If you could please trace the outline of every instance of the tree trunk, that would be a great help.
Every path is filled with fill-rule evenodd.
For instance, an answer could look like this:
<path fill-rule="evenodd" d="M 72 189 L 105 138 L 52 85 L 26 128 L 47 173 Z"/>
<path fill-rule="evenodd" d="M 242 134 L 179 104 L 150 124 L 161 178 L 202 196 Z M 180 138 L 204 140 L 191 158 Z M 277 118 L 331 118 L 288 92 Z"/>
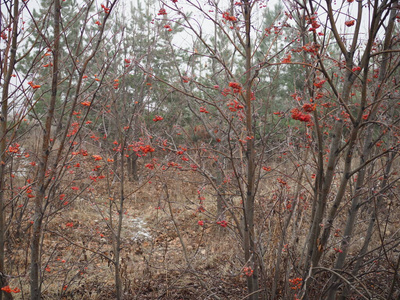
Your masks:
<path fill-rule="evenodd" d="M 244 243 L 245 259 L 253 271 L 252 275 L 247 277 L 247 283 L 249 295 L 248 299 L 253 300 L 259 299 L 259 292 L 258 273 L 259 259 L 257 255 L 257 251 L 255 241 L 254 218 L 255 202 L 255 154 L 253 134 L 253 114 L 251 101 L 252 95 L 252 80 L 251 64 L 252 60 L 251 45 L 251 39 L 250 35 L 251 29 L 251 5 L 249 0 L 245 0 L 243 7 L 245 22 L 245 29 L 246 35 L 244 47 L 245 47 L 246 73 L 246 82 L 245 86 L 246 90 L 244 95 L 246 106 L 246 133 L 250 138 L 247 143 L 246 155 L 247 163 L 247 187 L 246 185 L 247 194 L 244 203 L 244 219 L 245 223 L 244 236 Z"/>
<path fill-rule="evenodd" d="M 356 186 L 343 235 L 344 236 L 341 245 L 341 250 L 336 261 L 335 269 L 342 269 L 344 265 L 348 252 L 348 248 L 351 240 L 360 204 L 361 190 L 364 184 L 365 174 L 366 176 L 367 166 L 364 166 L 370 156 L 372 148 L 372 140 L 374 123 L 367 128 L 363 151 L 360 157 L 359 166 L 357 174 L 357 181 Z M 357 118 L 358 124 L 361 122 L 361 118 L 366 104 L 367 92 L 367 88 L 368 68 L 365 67 L 363 77 L 364 77 L 362 89 L 361 102 L 360 110 Z M 393 32 L 393 21 L 396 15 L 396 10 L 392 9 L 390 17 L 391 21 L 386 29 L 384 48 L 386 50 L 390 48 L 392 32 Z M 380 98 L 383 92 L 380 84 L 374 94 L 374 98 L 375 102 L 371 109 L 370 118 L 374 120 L 381 99 Z M 380 69 L 379 82 L 383 84 L 385 80 L 388 54 L 384 52 L 383 57 L 383 62 Z M 332 284 L 329 290 L 328 299 L 335 299 L 338 286 L 338 279 L 336 275 L 331 279 Z M 378 21 L 379 23 L 382 12 L 375 14 L 375 18 L 372 23 L 372 32 L 377 31 Z M 373 41 L 372 35 L 371 35 L 365 51 L 369 51 Z M 371 56 L 367 53 L 366 60 L 366 64 L 367 66 Z M 374 8 L 378 11 L 378 6 Z"/>
<path fill-rule="evenodd" d="M 6 230 L 5 225 L 5 220 L 4 207 L 5 197 L 4 192 L 5 188 L 5 177 L 7 157 L 6 153 L 7 143 L 7 137 L 8 107 L 9 87 L 16 61 L 17 39 L 19 4 L 18 0 L 14 0 L 13 9 L 13 14 L 10 13 L 10 17 L 13 21 L 11 47 L 9 45 L 4 53 L 10 52 L 10 56 L 8 60 L 7 56 L 3 59 L 4 63 L 2 67 L 4 74 L 4 82 L 2 86 L 2 98 L 0 122 L 0 151 L 1 155 L 0 170 L 0 278 L 0 287 L 7 285 L 7 281 L 5 273 L 5 234 Z M 5 299 L 12 299 L 11 294 L 0 292 L 0 300 L 2 300 L 4 293 Z"/>
<path fill-rule="evenodd" d="M 122 300 L 122 284 L 120 270 L 120 263 L 121 241 L 121 234 L 123 222 L 123 218 L 124 214 L 123 212 L 124 206 L 124 178 L 125 180 L 124 171 L 124 147 L 122 147 L 121 157 L 120 164 L 121 168 L 120 183 L 120 201 L 118 209 L 118 220 L 116 232 L 114 234 L 114 250 L 115 256 L 114 260 L 115 270 L 116 300 Z"/>
<path fill-rule="evenodd" d="M 42 233 L 42 222 L 44 214 L 43 207 L 43 203 L 46 191 L 45 182 L 47 167 L 50 154 L 50 149 L 51 127 L 54 114 L 58 87 L 59 55 L 60 33 L 60 23 L 61 9 L 60 0 L 54 0 L 54 42 L 52 50 L 53 54 L 52 85 L 51 83 L 51 96 L 46 118 L 46 122 L 43 133 L 42 152 L 38 170 L 38 179 L 35 203 L 35 208 L 33 229 L 31 251 L 31 269 L 30 273 L 31 285 L 31 300 L 41 300 L 41 276 L 40 271 L 41 267 L 40 252 L 41 254 L 40 244 Z"/>

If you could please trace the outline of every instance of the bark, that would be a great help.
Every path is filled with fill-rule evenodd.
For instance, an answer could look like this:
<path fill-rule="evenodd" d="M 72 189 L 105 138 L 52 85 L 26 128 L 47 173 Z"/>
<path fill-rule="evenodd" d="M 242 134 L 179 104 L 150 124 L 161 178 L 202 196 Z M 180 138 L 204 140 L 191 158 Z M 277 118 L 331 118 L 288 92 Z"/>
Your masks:
<path fill-rule="evenodd" d="M 247 283 L 249 295 L 247 299 L 254 300 L 259 299 L 258 267 L 259 266 L 255 242 L 254 218 L 255 200 L 255 158 L 254 139 L 250 138 L 247 143 L 246 155 L 247 163 L 247 191 L 246 198 L 244 202 L 244 220 L 245 224 L 244 233 L 244 243 L 245 259 L 253 270 L 253 274 L 247 277 Z M 245 22 L 245 40 L 244 42 L 246 66 L 246 89 L 244 97 L 245 97 L 246 108 L 246 134 L 250 137 L 254 136 L 253 131 L 253 125 L 251 97 L 252 89 L 252 77 L 251 66 L 252 58 L 251 39 L 250 35 L 251 29 L 251 5 L 249 1 L 244 0 L 243 11 Z"/>
<path fill-rule="evenodd" d="M 120 188 L 120 201 L 118 211 L 118 220 L 116 233 L 114 235 L 114 247 L 115 259 L 114 258 L 115 271 L 116 296 L 116 300 L 122 300 L 122 285 L 120 273 L 120 263 L 121 241 L 121 235 L 123 220 L 124 212 L 123 214 L 125 196 L 124 191 L 125 178 L 124 173 L 124 151 L 122 147 L 120 165 L 121 165 Z"/>
<path fill-rule="evenodd" d="M 8 130 L 7 126 L 8 118 L 8 107 L 9 87 L 16 62 L 17 36 L 19 12 L 18 0 L 14 0 L 13 8 L 13 12 L 10 16 L 13 21 L 12 24 L 12 29 L 11 48 L 9 45 L 7 50 L 6 48 L 3 69 L 4 79 L 1 103 L 0 130 L 0 151 L 1 155 L 0 164 L 0 265 L 1 287 L 7 285 L 7 282 L 5 272 L 5 234 L 6 230 L 5 225 L 4 205 L 5 199 L 5 177 L 7 157 L 6 151 L 7 143 L 7 134 Z M 12 299 L 12 295 L 5 293 L 0 293 L 0 300 L 5 296 L 6 299 Z M 8 52 L 10 53 L 10 58 L 6 57 Z"/>
<path fill-rule="evenodd" d="M 384 174 L 384 178 L 382 182 L 382 187 L 379 195 L 376 200 L 375 206 L 372 210 L 371 216 L 365 236 L 363 245 L 357 257 L 358 257 L 355 264 L 352 274 L 355 277 L 358 273 L 362 264 L 364 256 L 367 252 L 370 241 L 371 241 L 374 227 L 374 225 L 378 215 L 378 211 L 383 199 L 383 194 L 385 190 L 389 187 L 388 182 L 388 178 L 392 168 L 392 164 L 395 157 L 394 153 L 388 156 L 385 170 Z M 341 299 L 347 299 L 348 294 L 351 288 L 347 285 L 342 294 Z M 350 282 L 352 283 L 355 281 L 350 279 Z M 396 270 L 395 273 L 396 275 Z"/>
<path fill-rule="evenodd" d="M 349 247 L 358 213 L 361 197 L 361 190 L 364 185 L 365 178 L 368 166 L 365 164 L 371 154 L 372 147 L 373 125 L 370 125 L 366 131 L 363 151 L 360 156 L 359 166 L 357 176 L 356 188 L 352 200 L 350 209 L 348 215 L 341 245 L 342 252 L 339 254 L 335 264 L 335 269 L 339 270 L 343 268 L 349 249 Z M 379 24 L 384 10 L 382 5 L 387 5 L 386 3 L 382 3 L 379 7 L 375 3 L 374 12 L 375 10 L 374 17 L 372 21 L 372 29 L 365 52 L 369 54 L 364 56 L 365 62 L 365 66 L 368 66 L 370 59 L 370 55 L 369 55 L 375 35 L 379 28 Z M 360 124 L 362 115 L 366 106 L 368 74 L 368 68 L 364 68 L 362 92 L 360 109 L 357 119 L 357 124 Z M 338 278 L 337 276 L 333 276 L 327 299 L 335 299 L 337 290 L 339 286 Z M 377 91 L 375 93 L 375 103 L 371 110 L 371 118 L 374 119 L 379 105 L 382 91 L 379 84 Z M 390 44 L 393 28 L 393 22 L 389 21 L 389 25 L 386 29 L 384 48 L 386 51 Z M 386 73 L 387 61 L 387 54 L 383 54 L 383 63 L 380 69 L 380 75 L 379 79 L 381 83 L 384 81 L 384 77 Z M 394 20 L 396 11 L 392 9 L 390 19 Z M 357 130 L 356 126 L 353 131 Z M 391 9 L 389 7 L 385 9 Z"/>
<path fill-rule="evenodd" d="M 138 166 L 137 162 L 138 158 L 135 154 L 131 155 L 130 155 L 127 160 L 128 167 L 129 181 L 138 181 L 139 179 L 138 170 Z"/>
<path fill-rule="evenodd" d="M 113 218 L 113 212 L 112 208 L 114 203 L 110 203 L 110 218 L 111 222 L 110 226 L 113 231 L 114 264 L 115 270 L 114 274 L 116 290 L 116 300 L 122 300 L 122 291 L 121 270 L 120 263 L 121 241 L 121 234 L 123 222 L 123 214 L 125 198 L 125 174 L 124 170 L 125 160 L 125 154 L 126 142 L 121 131 L 120 132 L 121 126 L 121 117 L 118 112 L 119 110 L 117 103 L 117 101 L 114 101 L 115 105 L 115 114 L 117 117 L 115 120 L 115 128 L 118 133 L 118 140 L 121 141 L 121 148 L 120 159 L 116 165 L 116 167 L 120 170 L 119 179 L 120 188 L 119 203 L 115 205 L 117 209 L 117 218 L 116 229 L 113 228 L 114 227 L 112 222 Z M 119 168 L 117 167 L 119 162 Z"/>
<path fill-rule="evenodd" d="M 53 56 L 52 82 L 51 85 L 51 96 L 43 133 L 43 139 L 41 149 L 41 156 L 38 171 L 38 179 L 35 203 L 34 223 L 33 226 L 31 250 L 31 269 L 30 274 L 31 294 L 30 296 L 32 300 L 41 300 L 41 276 L 40 271 L 41 267 L 40 252 L 40 244 L 42 232 L 42 223 L 44 215 L 43 206 L 46 190 L 45 184 L 46 174 L 50 153 L 50 147 L 51 129 L 52 121 L 54 116 L 58 87 L 59 57 L 60 33 L 60 25 L 61 9 L 60 0 L 55 0 L 54 5 L 54 43 L 52 48 Z"/>
<path fill-rule="evenodd" d="M 275 300 L 277 297 L 276 292 L 278 284 L 281 274 L 281 265 L 283 249 L 286 239 L 288 228 L 292 220 L 294 212 L 296 211 L 297 207 L 298 200 L 293 202 L 293 205 L 284 223 L 281 236 L 277 250 L 277 255 L 275 267 L 275 272 L 272 286 L 271 295 L 271 300 Z M 297 184 L 296 189 L 294 196 L 294 199 L 298 199 L 299 197 L 301 186 L 300 184 Z M 301 182 L 304 175 L 304 169 L 301 169 L 298 182 Z M 305 161 L 307 161 L 308 155 L 308 150 L 306 153 L 306 157 Z"/>

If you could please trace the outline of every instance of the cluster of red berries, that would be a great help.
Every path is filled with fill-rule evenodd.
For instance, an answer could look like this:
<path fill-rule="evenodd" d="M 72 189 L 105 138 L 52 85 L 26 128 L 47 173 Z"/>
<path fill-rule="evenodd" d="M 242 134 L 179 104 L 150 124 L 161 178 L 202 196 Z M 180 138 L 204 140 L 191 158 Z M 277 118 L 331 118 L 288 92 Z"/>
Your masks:
<path fill-rule="evenodd" d="M 311 120 L 311 116 L 309 114 L 305 114 L 300 111 L 299 109 L 295 108 L 291 111 L 292 115 L 292 119 L 297 120 L 303 122 L 310 122 Z"/>
<path fill-rule="evenodd" d="M 228 224 L 227 221 L 223 220 L 221 221 L 217 221 L 216 223 L 222 227 L 227 227 Z"/>
<path fill-rule="evenodd" d="M 111 9 L 105 6 L 106 5 L 101 4 L 102 9 L 103 7 L 104 13 L 108 14 L 110 10 Z"/>
<path fill-rule="evenodd" d="M 222 16 L 225 20 L 234 22 L 238 20 L 237 19 L 235 16 L 232 16 L 228 13 L 230 12 L 224 12 Z"/>
<path fill-rule="evenodd" d="M 233 88 L 233 92 L 236 93 L 240 93 L 242 91 L 242 87 L 239 83 L 235 82 L 229 82 L 229 87 Z"/>
<path fill-rule="evenodd" d="M 154 122 L 157 122 L 163 120 L 163 117 L 156 115 L 153 119 Z"/>
<path fill-rule="evenodd" d="M 293 286 L 292 285 L 291 289 L 296 290 L 296 289 L 300 289 L 302 284 L 302 278 L 298 277 L 297 278 L 289 279 L 289 281 Z"/>
<path fill-rule="evenodd" d="M 163 8 L 161 8 L 158 13 L 158 15 L 167 15 L 167 13 L 165 9 Z"/>
<path fill-rule="evenodd" d="M 243 269 L 243 273 L 248 277 L 252 276 L 254 272 L 252 268 L 250 267 L 244 267 Z"/>
<path fill-rule="evenodd" d="M 310 26 L 312 27 L 308 30 L 311 31 L 315 32 L 317 28 L 318 29 L 321 26 L 316 19 L 317 17 L 318 16 L 313 16 L 309 18 L 308 19 L 308 24 L 312 25 Z"/>
<path fill-rule="evenodd" d="M 41 87 L 41 85 L 34 85 L 32 81 L 29 81 L 28 83 L 33 89 L 37 89 Z"/>

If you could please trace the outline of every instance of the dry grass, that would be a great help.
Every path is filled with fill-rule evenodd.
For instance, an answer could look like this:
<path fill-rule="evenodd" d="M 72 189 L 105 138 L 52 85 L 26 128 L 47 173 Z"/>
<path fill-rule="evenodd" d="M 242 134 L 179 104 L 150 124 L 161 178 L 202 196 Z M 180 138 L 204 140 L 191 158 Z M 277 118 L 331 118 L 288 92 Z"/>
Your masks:
<path fill-rule="evenodd" d="M 187 181 L 175 181 L 175 173 L 172 169 L 163 181 L 154 180 L 127 199 L 125 205 L 126 211 L 122 233 L 121 274 L 126 299 L 211 299 L 214 295 L 222 299 L 241 299 L 245 294 L 245 281 L 241 274 L 241 250 L 234 231 L 229 228 L 222 228 L 214 222 L 215 200 L 208 195 L 203 204 L 207 211 L 199 213 L 197 190 L 200 184 L 190 172 L 186 174 Z M 113 265 L 107 258 L 113 259 L 112 234 L 110 218 L 115 225 L 117 215 L 114 209 L 109 213 L 109 203 L 105 188 L 97 188 L 97 193 L 83 194 L 66 208 L 45 221 L 46 225 L 43 242 L 42 273 L 44 280 L 42 288 L 44 299 L 113 299 L 115 291 Z M 20 266 L 12 272 L 19 275 L 10 280 L 10 286 L 20 286 L 22 291 L 15 298 L 26 299 L 29 292 L 29 258 L 27 243 L 24 239 L 17 239 L 13 245 L 14 264 Z M 127 194 L 136 189 L 137 183 L 128 183 Z M 198 220 L 204 220 L 205 226 L 199 226 Z M 118 192 L 119 186 L 115 185 L 111 190 Z M 29 235 L 29 229 L 24 235 Z M 166 194 L 168 188 L 168 200 Z"/>
<path fill-rule="evenodd" d="M 242 299 L 246 294 L 246 279 L 243 273 L 244 262 L 240 239 L 231 216 L 227 211 L 225 218 L 229 225 L 226 229 L 216 224 L 216 196 L 195 172 L 179 172 L 170 168 L 137 191 L 136 190 L 143 182 L 127 183 L 125 208 L 121 252 L 121 275 L 125 299 Z M 106 185 L 101 185 L 91 193 L 84 193 L 67 207 L 45 220 L 46 227 L 44 232 L 42 266 L 44 282 L 42 287 L 44 299 L 83 299 L 98 300 L 115 298 L 114 267 L 110 260 L 114 258 L 113 247 L 113 233 L 118 215 L 112 203 L 118 203 L 119 184 L 115 183 L 109 190 Z M 270 288 L 273 277 L 285 220 L 291 218 L 284 243 L 280 279 L 280 287 L 277 292 L 281 294 L 281 299 L 293 298 L 294 292 L 287 287 L 289 279 L 300 275 L 293 266 L 299 263 L 309 225 L 310 207 L 310 194 L 304 187 L 300 191 L 301 196 L 291 217 L 287 204 L 294 203 L 293 195 L 296 183 L 287 178 L 288 186 L 277 184 L 276 175 L 265 176 L 260 187 L 256 213 L 257 234 L 261 237 L 264 267 L 262 278 L 264 288 Z M 29 292 L 29 242 L 26 238 L 30 233 L 28 223 L 23 235 L 16 236 L 10 243 L 12 247 L 8 261 L 13 276 L 9 285 L 21 287 L 22 292 L 16 295 L 15 299 L 27 299 Z M 382 257 L 375 265 L 368 264 L 363 268 L 365 284 L 374 291 L 379 292 L 376 282 L 376 271 L 380 268 L 387 270 L 391 268 Z M 362 210 L 349 255 L 355 256 L 362 245 L 369 214 Z M 340 236 L 331 238 L 329 246 L 322 259 L 322 266 L 331 267 L 337 254 L 333 249 L 340 243 Z M 398 240 L 399 219 L 387 223 L 385 236 Z M 227 191 L 227 199 L 235 208 L 235 213 L 240 221 L 240 197 Z M 379 247 L 381 243 L 379 232 L 375 232 L 370 248 Z M 343 209 L 334 224 L 338 227 L 345 219 L 347 210 Z M 322 287 L 329 278 L 327 273 L 320 273 L 317 281 Z M 201 213 L 198 189 L 204 199 L 202 204 L 206 210 Z M 394 266 L 397 259 L 391 251 L 388 258 Z M 390 281 L 390 272 L 384 272 L 385 280 Z M 374 259 L 374 255 L 367 255 L 365 261 Z M 284 294 L 284 285 L 291 294 Z M 199 226 L 198 221 L 204 221 L 204 226 Z M 396 208 L 388 205 L 387 210 Z"/>

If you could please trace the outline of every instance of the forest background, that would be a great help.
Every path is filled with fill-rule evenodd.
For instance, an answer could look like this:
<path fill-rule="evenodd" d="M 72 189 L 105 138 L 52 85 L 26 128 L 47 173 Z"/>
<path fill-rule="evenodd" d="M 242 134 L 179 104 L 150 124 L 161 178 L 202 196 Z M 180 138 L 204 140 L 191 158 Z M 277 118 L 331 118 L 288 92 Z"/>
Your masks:
<path fill-rule="evenodd" d="M 1 114 L 0 125 L 0 299 L 399 299 L 400 295 L 399 126 L 400 99 L 399 86 L 399 32 L 400 8 L 398 0 L 368 1 L 306 1 L 288 0 L 273 3 L 259 0 L 226 1 L 154 0 L 136 2 L 77 0 L 43 0 L 39 2 L 8 0 L 1 2 L 0 37 Z"/>

